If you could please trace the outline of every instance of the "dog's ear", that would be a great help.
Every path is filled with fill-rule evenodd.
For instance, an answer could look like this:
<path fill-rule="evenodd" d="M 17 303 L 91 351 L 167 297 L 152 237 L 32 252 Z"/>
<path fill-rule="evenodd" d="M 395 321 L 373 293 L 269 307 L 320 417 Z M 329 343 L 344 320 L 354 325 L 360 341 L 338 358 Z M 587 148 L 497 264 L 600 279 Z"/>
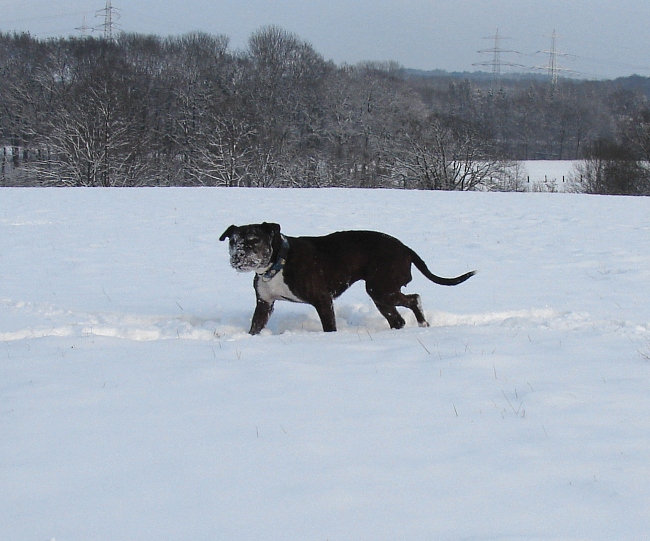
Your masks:
<path fill-rule="evenodd" d="M 271 223 L 263 222 L 261 225 L 269 234 L 271 238 L 272 238 L 279 234 L 281 229 L 280 225 L 276 223 Z"/>
<path fill-rule="evenodd" d="M 224 241 L 225 239 L 230 237 L 232 235 L 233 231 L 236 227 L 235 225 L 232 225 L 228 227 L 220 237 L 219 239 L 220 241 Z"/>

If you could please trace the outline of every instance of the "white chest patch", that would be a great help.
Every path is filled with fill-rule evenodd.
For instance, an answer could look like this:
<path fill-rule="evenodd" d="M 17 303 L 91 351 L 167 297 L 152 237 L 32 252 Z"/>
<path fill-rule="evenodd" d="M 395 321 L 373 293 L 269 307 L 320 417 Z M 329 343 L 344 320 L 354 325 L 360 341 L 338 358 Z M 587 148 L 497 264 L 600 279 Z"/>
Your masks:
<path fill-rule="evenodd" d="M 256 286 L 260 298 L 265 301 L 271 303 L 277 300 L 286 300 L 300 303 L 304 302 L 292 293 L 286 284 L 283 277 L 283 270 L 281 270 L 270 281 L 264 281 L 260 276 Z"/>

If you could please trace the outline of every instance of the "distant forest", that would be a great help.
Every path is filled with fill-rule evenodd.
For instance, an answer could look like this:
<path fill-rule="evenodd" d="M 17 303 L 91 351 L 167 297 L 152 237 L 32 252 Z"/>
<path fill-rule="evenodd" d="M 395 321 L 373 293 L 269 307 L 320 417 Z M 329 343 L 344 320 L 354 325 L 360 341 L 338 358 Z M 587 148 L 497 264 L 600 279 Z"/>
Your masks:
<path fill-rule="evenodd" d="M 577 189 L 598 193 L 650 194 L 647 166 L 650 161 L 650 79 L 638 76 L 602 81 L 562 79 L 555 85 L 546 77 L 445 73 L 408 70 L 393 62 L 334 65 L 294 34 L 271 25 L 251 34 L 246 50 L 230 50 L 228 37 L 198 33 L 166 38 L 122 33 L 115 41 L 88 37 L 39 40 L 27 34 L 0 34 L 0 185 L 103 186 L 129 186 L 386 187 L 451 190 L 518 189 L 517 160 L 586 160 Z"/>

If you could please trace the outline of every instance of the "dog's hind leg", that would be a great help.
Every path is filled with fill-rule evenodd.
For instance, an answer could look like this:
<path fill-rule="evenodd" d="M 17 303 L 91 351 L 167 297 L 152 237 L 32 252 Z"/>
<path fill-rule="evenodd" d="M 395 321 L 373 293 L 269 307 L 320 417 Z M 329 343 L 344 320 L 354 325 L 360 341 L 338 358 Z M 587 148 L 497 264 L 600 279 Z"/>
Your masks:
<path fill-rule="evenodd" d="M 425 318 L 421 301 L 419 294 L 413 294 L 405 295 L 400 292 L 399 295 L 401 298 L 396 304 L 407 307 L 412 310 L 420 327 L 428 327 L 429 325 Z"/>
<path fill-rule="evenodd" d="M 393 302 L 392 294 L 388 293 L 385 293 L 368 281 L 366 281 L 366 290 L 380 312 L 387 320 L 391 328 L 396 329 L 402 329 L 405 325 L 405 321 L 396 309 L 397 302 Z"/>
<path fill-rule="evenodd" d="M 398 312 L 395 306 L 384 304 L 374 301 L 376 306 L 380 312 L 387 320 L 391 328 L 396 329 L 402 329 L 405 325 L 405 321 L 402 317 Z"/>
<path fill-rule="evenodd" d="M 405 324 L 404 320 L 397 311 L 396 306 L 402 306 L 410 309 L 414 314 L 419 326 L 427 328 L 428 324 L 424 315 L 419 294 L 414 294 L 406 295 L 399 291 L 386 294 L 382 294 L 368 287 L 366 288 L 378 309 L 387 320 L 392 328 L 398 329 L 403 328 Z"/>

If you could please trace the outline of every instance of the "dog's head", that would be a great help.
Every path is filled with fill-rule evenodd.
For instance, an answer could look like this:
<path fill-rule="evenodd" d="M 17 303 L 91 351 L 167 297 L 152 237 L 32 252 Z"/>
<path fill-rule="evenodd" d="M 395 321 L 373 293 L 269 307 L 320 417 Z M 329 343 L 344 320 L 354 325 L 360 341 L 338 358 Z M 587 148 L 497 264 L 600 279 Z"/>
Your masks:
<path fill-rule="evenodd" d="M 232 225 L 226 229 L 219 239 L 222 241 L 229 237 L 229 249 L 231 266 L 240 272 L 262 271 L 268 268 L 271 264 L 274 247 L 280 240 L 280 225 L 275 223 L 265 223 L 239 226 Z"/>

